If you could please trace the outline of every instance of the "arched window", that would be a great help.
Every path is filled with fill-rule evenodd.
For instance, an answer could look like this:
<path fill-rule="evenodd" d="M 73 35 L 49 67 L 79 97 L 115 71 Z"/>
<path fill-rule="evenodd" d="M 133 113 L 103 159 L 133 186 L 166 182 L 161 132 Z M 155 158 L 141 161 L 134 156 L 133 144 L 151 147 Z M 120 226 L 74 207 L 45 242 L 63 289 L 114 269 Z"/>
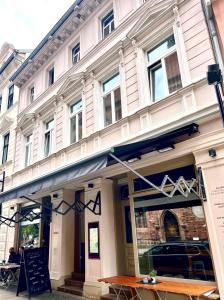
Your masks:
<path fill-rule="evenodd" d="M 164 228 L 166 241 L 174 241 L 181 240 L 179 228 L 178 222 L 176 217 L 173 213 L 168 210 L 164 214 Z"/>

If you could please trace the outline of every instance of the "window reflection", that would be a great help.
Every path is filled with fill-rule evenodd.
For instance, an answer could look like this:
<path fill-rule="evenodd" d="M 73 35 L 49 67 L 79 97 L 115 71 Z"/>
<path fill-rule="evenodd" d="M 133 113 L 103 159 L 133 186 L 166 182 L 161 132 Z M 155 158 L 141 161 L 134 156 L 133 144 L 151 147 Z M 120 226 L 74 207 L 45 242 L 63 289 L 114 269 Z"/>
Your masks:
<path fill-rule="evenodd" d="M 135 207 L 136 231 L 140 274 L 149 274 L 151 270 L 155 269 L 158 276 L 173 277 L 199 280 L 214 281 L 214 276 L 212 262 L 209 247 L 208 236 L 205 219 L 200 201 L 193 195 L 191 199 L 185 199 L 180 195 L 175 196 L 171 199 L 161 196 L 154 199 L 150 196 L 147 200 L 147 196 L 135 198 Z"/>

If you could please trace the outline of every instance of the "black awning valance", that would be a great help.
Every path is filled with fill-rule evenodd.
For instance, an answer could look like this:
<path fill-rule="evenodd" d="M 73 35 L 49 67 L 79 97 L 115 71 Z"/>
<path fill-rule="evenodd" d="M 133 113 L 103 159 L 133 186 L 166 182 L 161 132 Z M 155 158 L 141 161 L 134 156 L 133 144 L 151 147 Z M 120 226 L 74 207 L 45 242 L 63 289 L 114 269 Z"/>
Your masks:
<path fill-rule="evenodd" d="M 184 136 L 189 136 L 197 132 L 198 132 L 198 124 L 193 123 L 183 127 L 170 131 L 169 132 L 152 138 L 141 140 L 137 142 L 127 144 L 115 147 L 111 150 L 111 151 L 115 156 L 121 160 L 126 161 L 135 157 L 140 156 L 153 151 L 156 151 L 163 148 L 173 145 L 181 140 L 180 139 L 181 137 L 183 141 L 186 137 Z M 112 165 L 115 161 L 110 158 L 110 162 Z"/>
<path fill-rule="evenodd" d="M 45 175 L 41 177 L 24 184 L 16 187 L 4 192 L 0 193 L 0 203 L 8 200 L 15 199 L 25 196 L 31 195 L 39 191 L 48 189 L 61 184 L 69 182 L 70 180 L 78 178 L 97 171 L 107 166 L 107 153 L 90 158 L 80 162 L 76 162 L 75 164 L 70 165 L 51 173 Z"/>

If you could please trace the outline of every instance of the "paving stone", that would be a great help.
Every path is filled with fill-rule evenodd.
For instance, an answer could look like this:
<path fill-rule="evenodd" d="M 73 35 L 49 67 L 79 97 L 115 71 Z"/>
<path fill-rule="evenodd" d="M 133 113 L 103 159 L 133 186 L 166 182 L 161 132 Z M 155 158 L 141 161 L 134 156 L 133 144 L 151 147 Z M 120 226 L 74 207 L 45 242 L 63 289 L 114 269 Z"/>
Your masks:
<path fill-rule="evenodd" d="M 78 296 L 70 295 L 65 294 L 57 291 L 52 291 L 52 293 L 46 292 L 40 295 L 34 296 L 33 296 L 29 299 L 34 300 L 77 300 L 87 300 L 87 298 Z M 20 297 L 16 297 L 16 289 L 12 289 L 8 290 L 1 288 L 0 289 L 0 300 L 28 300 L 29 298 L 27 294 L 28 293 L 22 293 L 18 296 Z"/>

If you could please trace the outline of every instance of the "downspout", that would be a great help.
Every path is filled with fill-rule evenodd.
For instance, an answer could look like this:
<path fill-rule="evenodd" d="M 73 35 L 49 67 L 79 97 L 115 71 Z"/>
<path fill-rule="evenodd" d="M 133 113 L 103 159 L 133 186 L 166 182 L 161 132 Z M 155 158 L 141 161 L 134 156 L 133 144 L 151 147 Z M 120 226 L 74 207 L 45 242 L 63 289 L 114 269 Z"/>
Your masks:
<path fill-rule="evenodd" d="M 216 63 L 218 63 L 220 68 L 222 72 L 223 75 L 224 73 L 224 63 L 222 55 L 221 48 L 219 42 L 215 25 L 214 16 L 212 6 L 212 0 L 201 0 L 201 3 L 203 11 L 207 25 L 211 41 L 215 57 Z"/>

